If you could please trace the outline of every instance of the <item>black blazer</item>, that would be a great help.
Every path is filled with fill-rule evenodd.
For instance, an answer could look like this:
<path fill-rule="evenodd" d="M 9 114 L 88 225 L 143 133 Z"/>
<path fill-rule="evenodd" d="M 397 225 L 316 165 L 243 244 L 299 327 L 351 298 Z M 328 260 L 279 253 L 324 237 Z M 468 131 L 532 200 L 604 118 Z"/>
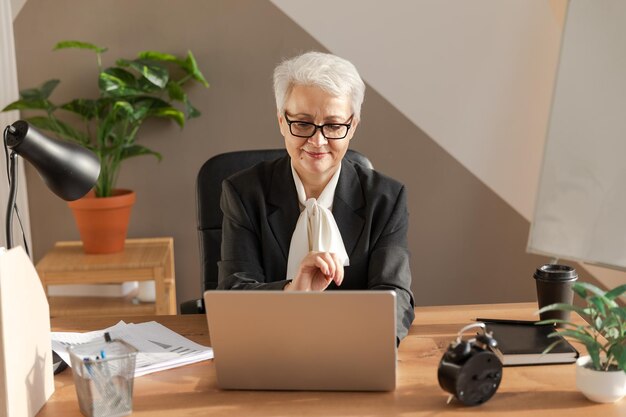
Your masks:
<path fill-rule="evenodd" d="M 410 289 L 411 279 L 407 241 L 408 217 L 405 188 L 402 184 L 381 174 L 344 159 L 334 198 L 332 211 L 342 236 L 349 258 L 350 265 L 346 267 L 342 285 L 329 284 L 328 290 L 387 289 L 395 290 L 397 297 L 397 340 L 405 337 L 414 317 L 414 300 Z M 263 162 L 227 178 L 222 185 L 221 208 L 223 212 L 223 233 L 218 289 L 258 289 L 281 290 L 287 284 L 286 273 L 290 241 L 300 213 L 297 194 L 290 167 L 290 158 L 286 156 L 273 161 Z"/>

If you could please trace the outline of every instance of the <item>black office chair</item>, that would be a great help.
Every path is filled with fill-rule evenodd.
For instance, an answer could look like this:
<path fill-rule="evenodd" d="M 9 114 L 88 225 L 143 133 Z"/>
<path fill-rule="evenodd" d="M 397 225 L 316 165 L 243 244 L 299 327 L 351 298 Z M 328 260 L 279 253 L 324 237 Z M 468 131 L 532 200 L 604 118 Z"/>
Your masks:
<path fill-rule="evenodd" d="M 216 289 L 218 283 L 218 269 L 217 264 L 220 259 L 222 232 L 222 214 L 220 206 L 221 187 L 222 181 L 237 172 L 264 161 L 273 160 L 286 155 L 286 149 L 268 149 L 230 152 L 216 155 L 205 162 L 198 173 L 196 187 L 197 209 L 197 221 L 199 236 L 199 246 L 201 258 L 203 291 Z M 203 299 L 182 302 L 180 306 L 181 314 L 205 313 Z M 345 157 L 349 160 L 371 169 L 373 165 L 365 156 L 356 151 L 348 150 Z"/>

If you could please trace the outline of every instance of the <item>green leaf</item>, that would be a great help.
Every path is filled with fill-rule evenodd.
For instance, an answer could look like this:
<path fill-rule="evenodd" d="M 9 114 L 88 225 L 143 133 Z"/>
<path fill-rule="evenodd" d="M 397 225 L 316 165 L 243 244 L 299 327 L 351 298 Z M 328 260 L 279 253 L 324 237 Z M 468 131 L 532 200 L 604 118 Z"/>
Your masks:
<path fill-rule="evenodd" d="M 599 346 L 592 346 L 586 345 L 586 347 L 590 356 L 592 360 L 593 368 L 598 371 L 602 370 L 601 362 L 600 357 L 600 350 Z"/>
<path fill-rule="evenodd" d="M 138 156 L 147 155 L 152 155 L 156 157 L 160 162 L 162 158 L 160 153 L 154 151 L 142 145 L 135 144 L 130 146 L 126 147 L 122 150 L 121 157 L 120 159 L 125 159 Z"/>
<path fill-rule="evenodd" d="M 626 293 L 626 284 L 623 284 L 613 289 L 605 294 L 605 297 L 611 300 L 613 300 L 625 293 Z"/>
<path fill-rule="evenodd" d="M 576 294 L 583 299 L 586 299 L 587 295 L 587 290 L 583 287 L 578 286 L 575 282 L 573 286 L 572 284 L 572 289 L 574 292 Z"/>
<path fill-rule="evenodd" d="M 563 303 L 555 303 L 557 304 L 552 304 L 544 307 L 540 309 L 537 313 L 539 314 L 550 311 L 564 310 L 565 311 L 573 311 L 577 313 L 582 316 L 586 316 L 589 315 L 589 311 L 574 305 Z"/>
<path fill-rule="evenodd" d="M 117 79 L 119 84 L 122 86 L 128 86 L 132 87 L 136 86 L 137 80 L 135 76 L 130 72 L 122 68 L 116 67 L 111 67 L 104 70 L 104 72 L 108 74 L 113 78 Z"/>
<path fill-rule="evenodd" d="M 118 97 L 132 95 L 143 94 L 143 92 L 136 88 L 137 81 L 132 73 L 120 68 L 109 68 L 99 74 L 99 87 L 102 91 Z"/>
<path fill-rule="evenodd" d="M 68 49 L 72 48 L 77 49 L 85 49 L 92 50 L 98 53 L 102 53 L 108 50 L 107 48 L 99 47 L 93 44 L 85 42 L 79 41 L 62 41 L 57 43 L 53 49 L 53 50 Z"/>
<path fill-rule="evenodd" d="M 61 105 L 60 108 L 72 112 L 81 116 L 87 120 L 91 120 L 96 116 L 97 112 L 97 104 L 95 100 L 87 99 L 75 99 L 68 103 Z"/>
<path fill-rule="evenodd" d="M 186 98 L 186 94 L 182 88 L 177 82 L 170 80 L 167 85 L 168 93 L 170 99 L 175 100 L 182 101 Z"/>
<path fill-rule="evenodd" d="M 149 108 L 147 109 L 168 108 L 172 107 L 168 102 L 162 99 L 155 97 L 144 95 L 146 96 L 142 96 L 135 98 L 129 100 L 135 107 L 142 106 Z"/>
<path fill-rule="evenodd" d="M 606 331 L 605 332 L 604 337 L 608 339 L 613 339 L 613 340 L 618 338 L 620 334 L 619 330 L 615 327 L 605 327 Z"/>
<path fill-rule="evenodd" d="M 169 79 L 169 71 L 161 65 L 153 61 L 140 59 L 130 60 L 121 59 L 117 61 L 117 65 L 130 67 L 137 71 L 150 82 L 161 88 L 165 88 Z"/>
<path fill-rule="evenodd" d="M 168 118 L 172 119 L 182 127 L 184 127 L 185 119 L 184 113 L 175 108 L 171 107 L 161 108 L 151 109 L 148 113 L 149 116 L 158 117 Z"/>
<path fill-rule="evenodd" d="M 51 111 L 55 108 L 53 104 L 49 101 L 45 99 L 24 99 L 22 100 L 18 100 L 6 106 L 2 111 L 21 110 L 42 110 Z"/>
<path fill-rule="evenodd" d="M 196 60 L 191 51 L 188 51 L 188 54 L 182 66 L 192 77 L 206 87 L 209 87 L 209 84 L 203 75 L 198 67 Z"/>
<path fill-rule="evenodd" d="M 160 98 L 146 95 L 133 98 L 129 98 L 129 101 L 136 107 L 141 106 L 146 107 L 149 109 L 163 108 L 167 108 L 172 107 L 168 102 Z"/>
<path fill-rule="evenodd" d="M 150 104 L 146 102 L 139 102 L 137 103 L 133 103 L 133 114 L 132 118 L 136 121 L 140 121 L 147 117 L 149 112 L 151 108 Z"/>
<path fill-rule="evenodd" d="M 181 85 L 174 81 L 170 81 L 168 84 L 168 91 L 170 99 L 184 102 L 185 108 L 185 117 L 188 119 L 194 118 L 200 116 L 201 114 L 191 103 L 187 95 L 182 88 Z"/>
<path fill-rule="evenodd" d="M 624 371 L 626 372 L 626 345 L 613 345 L 609 350 L 609 354 L 613 355 L 613 356 L 617 362 L 619 367 Z"/>
<path fill-rule="evenodd" d="M 82 132 L 76 130 L 67 124 L 59 120 L 44 116 L 38 116 L 24 119 L 30 124 L 36 128 L 49 131 L 57 134 L 62 138 L 77 142 L 85 146 L 89 144 L 89 139 L 87 135 Z"/>
<path fill-rule="evenodd" d="M 574 323 L 566 320 L 560 319 L 545 319 L 547 320 L 543 320 L 533 323 L 536 325 L 545 325 L 560 324 L 569 325 L 575 327 L 579 327 Z"/>
<path fill-rule="evenodd" d="M 111 138 L 115 138 L 111 136 L 112 132 L 117 122 L 116 119 L 116 111 L 111 110 L 102 120 L 97 127 L 97 139 L 98 147 L 102 149 L 102 153 L 104 154 L 105 150 L 104 148 Z"/>
<path fill-rule="evenodd" d="M 32 89 L 27 89 L 21 90 L 19 94 L 22 99 L 29 100 L 37 100 L 42 99 L 41 94 L 41 92 L 39 88 L 30 88 Z"/>
<path fill-rule="evenodd" d="M 96 105 L 97 118 L 104 119 L 111 111 L 112 106 L 116 100 L 114 97 L 100 97 L 95 101 Z"/>
<path fill-rule="evenodd" d="M 606 331 L 610 331 L 611 328 L 616 328 L 616 329 L 620 327 L 620 323 L 617 316 L 613 315 L 612 316 L 610 312 L 609 314 L 603 323 L 603 328 L 605 329 L 609 329 Z"/>
<path fill-rule="evenodd" d="M 542 353 L 542 354 L 546 354 L 548 353 L 558 345 L 562 343 L 563 343 L 564 339 L 559 339 L 549 345 Z"/>
<path fill-rule="evenodd" d="M 610 311 L 612 314 L 620 317 L 624 320 L 626 320 L 626 307 L 613 307 L 615 308 L 611 308 Z"/>
<path fill-rule="evenodd" d="M 594 346 L 599 349 L 601 345 L 593 338 L 587 334 L 581 331 L 573 330 L 562 330 L 558 332 L 551 333 L 548 337 L 554 337 L 563 336 L 578 340 L 586 346 L 588 350 Z"/>
<path fill-rule="evenodd" d="M 199 117 L 202 113 L 194 107 L 190 102 L 186 94 L 184 100 L 185 108 L 185 112 L 188 120 L 189 119 Z"/>
<path fill-rule="evenodd" d="M 42 94 L 42 98 L 48 98 L 60 82 L 60 80 L 56 79 L 46 81 L 42 86 L 41 89 Z"/>
<path fill-rule="evenodd" d="M 138 54 L 138 58 L 142 60 L 151 60 L 169 62 L 174 62 L 182 65 L 183 61 L 177 57 L 171 54 L 158 52 L 159 51 L 143 51 Z"/>
<path fill-rule="evenodd" d="M 605 305 L 603 301 L 605 300 L 610 303 L 610 300 L 606 299 L 603 300 L 604 297 L 597 296 L 593 296 L 588 299 L 588 301 L 600 312 L 601 316 L 606 314 Z"/>
<path fill-rule="evenodd" d="M 128 117 L 133 117 L 134 113 L 134 109 L 132 105 L 128 102 L 126 101 L 116 101 L 113 106 L 113 111 L 118 114 L 115 115 L 117 116 Z"/>
<path fill-rule="evenodd" d="M 129 98 L 129 101 L 132 105 L 134 109 L 133 120 L 139 121 L 149 116 L 151 111 L 160 108 L 169 108 L 171 107 L 169 103 L 159 98 L 150 96 L 141 96 L 136 98 Z"/>
<path fill-rule="evenodd" d="M 589 283 L 582 282 L 580 283 L 576 283 L 573 285 L 577 288 L 584 288 L 592 294 L 587 295 L 585 298 L 588 302 L 592 304 L 600 311 L 604 314 L 604 308 L 600 306 L 603 304 L 609 307 L 613 307 L 617 306 L 616 302 L 606 296 L 605 292 L 599 288 Z"/>
<path fill-rule="evenodd" d="M 138 79 L 137 84 L 137 88 L 143 93 L 151 94 L 159 92 L 163 91 L 161 90 L 163 89 L 154 84 L 143 77 L 142 77 Z"/>
<path fill-rule="evenodd" d="M 590 292 L 599 296 L 604 297 L 605 293 L 603 290 L 592 284 L 585 282 L 575 282 L 572 286 L 572 288 L 580 289 L 584 289 Z"/>
<path fill-rule="evenodd" d="M 56 79 L 52 79 L 43 83 L 39 88 L 25 89 L 20 92 L 20 97 L 24 99 L 36 100 L 39 99 L 47 99 L 51 94 L 56 87 L 60 82 L 60 81 Z"/>
<path fill-rule="evenodd" d="M 601 317 L 599 316 L 597 316 L 594 321 L 594 325 L 596 329 L 601 329 L 603 325 L 603 321 Z"/>

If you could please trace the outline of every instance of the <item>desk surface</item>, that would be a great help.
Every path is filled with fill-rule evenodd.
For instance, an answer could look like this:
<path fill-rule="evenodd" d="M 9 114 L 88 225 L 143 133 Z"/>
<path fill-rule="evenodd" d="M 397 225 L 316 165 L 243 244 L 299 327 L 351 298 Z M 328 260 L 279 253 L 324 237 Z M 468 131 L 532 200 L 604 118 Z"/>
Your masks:
<path fill-rule="evenodd" d="M 388 393 L 327 392 L 221 391 L 216 386 L 215 368 L 212 360 L 145 376 L 135 379 L 133 416 L 331 416 L 335 415 L 348 416 L 456 416 L 469 414 L 499 416 L 579 416 L 626 417 L 626 399 L 614 404 L 596 404 L 585 399 L 575 386 L 575 368 L 573 364 L 505 368 L 500 388 L 491 400 L 481 406 L 470 408 L 462 407 L 456 402 L 446 405 L 447 393 L 441 390 L 437 381 L 437 366 L 443 352 L 461 327 L 477 317 L 521 319 L 535 320 L 536 304 L 532 303 L 511 304 L 428 307 L 416 307 L 416 317 L 408 335 L 399 348 L 398 355 L 397 390 Z M 67 370 L 55 377 L 55 392 L 38 416 L 80 416 L 71 371 Z M 211 345 L 204 315 L 174 316 L 132 317 L 133 322 L 156 320 L 175 331 L 201 344 Z M 53 331 L 84 331 L 104 328 L 115 323 L 117 318 L 57 318 L 52 320 Z"/>

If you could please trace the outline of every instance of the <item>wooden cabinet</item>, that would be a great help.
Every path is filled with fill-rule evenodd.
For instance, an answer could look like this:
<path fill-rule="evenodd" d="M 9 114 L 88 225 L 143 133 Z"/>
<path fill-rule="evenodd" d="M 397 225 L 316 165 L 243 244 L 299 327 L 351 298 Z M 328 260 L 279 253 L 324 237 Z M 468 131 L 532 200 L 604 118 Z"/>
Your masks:
<path fill-rule="evenodd" d="M 49 285 L 84 284 L 108 284 L 132 281 L 155 281 L 155 303 L 136 303 L 134 293 L 122 298 L 100 297 L 92 297 L 48 296 L 51 317 L 89 315 L 115 315 L 176 314 L 176 298 L 174 264 L 173 238 L 146 238 L 144 239 L 127 239 L 124 251 L 119 253 L 99 255 L 84 254 L 81 242 L 57 242 L 52 249 L 35 265 L 47 294 Z"/>

